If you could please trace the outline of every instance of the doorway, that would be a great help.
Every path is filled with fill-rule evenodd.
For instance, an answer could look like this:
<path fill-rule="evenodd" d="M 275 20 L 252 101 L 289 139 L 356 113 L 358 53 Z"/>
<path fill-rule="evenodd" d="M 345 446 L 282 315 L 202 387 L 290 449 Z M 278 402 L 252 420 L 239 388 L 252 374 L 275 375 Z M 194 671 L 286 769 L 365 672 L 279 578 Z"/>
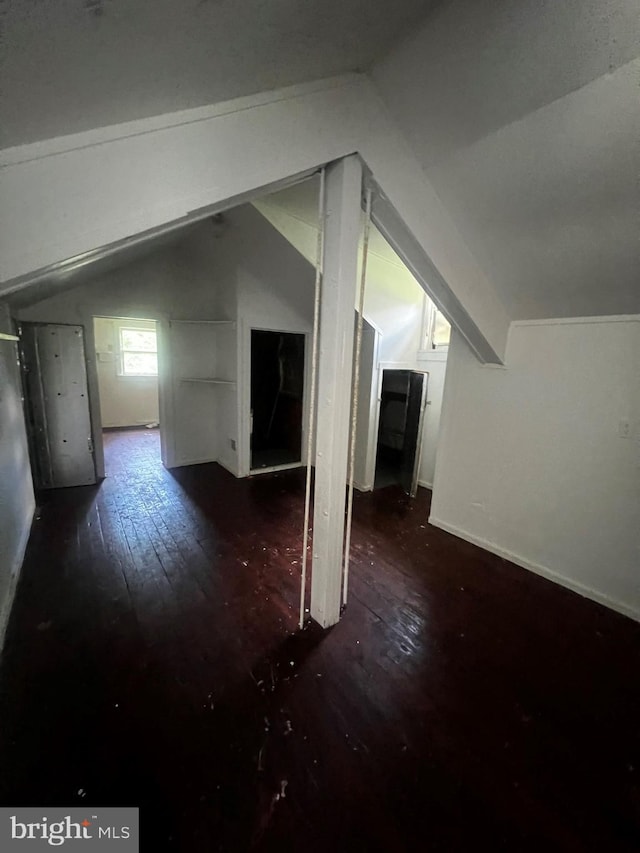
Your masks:
<path fill-rule="evenodd" d="M 408 495 L 415 496 L 417 489 L 427 384 L 427 374 L 416 371 L 383 369 L 376 460 L 375 489 L 398 484 Z"/>
<path fill-rule="evenodd" d="M 251 329 L 251 470 L 262 470 L 299 464 L 302 460 L 302 434 L 305 356 L 305 334 Z"/>
<path fill-rule="evenodd" d="M 110 475 L 128 459 L 133 463 L 141 458 L 159 457 L 158 428 L 159 424 L 158 351 L 156 320 L 148 319 L 98 316 L 93 319 L 101 426 L 105 451 L 105 473 Z M 107 440 L 113 432 L 126 433 L 128 453 L 120 453 L 116 466 L 114 454 L 106 452 L 115 443 Z M 118 441 L 118 447 L 124 446 L 125 435 Z"/>

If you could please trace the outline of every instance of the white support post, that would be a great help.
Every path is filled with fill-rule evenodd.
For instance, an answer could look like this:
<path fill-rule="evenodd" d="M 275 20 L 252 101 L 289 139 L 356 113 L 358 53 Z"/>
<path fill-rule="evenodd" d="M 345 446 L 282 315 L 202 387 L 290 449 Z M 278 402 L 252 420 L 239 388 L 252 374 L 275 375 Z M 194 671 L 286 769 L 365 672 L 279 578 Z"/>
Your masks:
<path fill-rule="evenodd" d="M 354 323 L 361 212 L 362 166 L 358 156 L 352 155 L 327 168 L 325 196 L 325 224 L 320 331 L 313 533 L 313 555 L 310 611 L 312 618 L 325 628 L 336 623 L 340 617 L 350 411 L 352 383 Z"/>

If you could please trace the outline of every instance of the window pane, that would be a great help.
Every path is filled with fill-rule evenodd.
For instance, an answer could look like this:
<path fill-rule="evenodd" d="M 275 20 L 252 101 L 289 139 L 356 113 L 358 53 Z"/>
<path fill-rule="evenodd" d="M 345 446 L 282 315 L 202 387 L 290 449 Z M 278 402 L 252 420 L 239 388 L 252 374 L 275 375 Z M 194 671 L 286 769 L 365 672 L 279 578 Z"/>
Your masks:
<path fill-rule="evenodd" d="M 448 345 L 450 341 L 450 335 L 451 329 L 450 325 L 440 311 L 436 311 L 436 316 L 433 335 L 433 343 L 434 347 Z"/>
<path fill-rule="evenodd" d="M 158 371 L 157 366 L 157 354 L 149 352 L 123 352 L 123 371 L 125 375 L 157 375 Z"/>
<path fill-rule="evenodd" d="M 127 328 L 121 328 L 121 348 L 123 351 L 128 350 L 151 352 L 156 352 L 157 347 L 155 330 L 146 330 Z"/>

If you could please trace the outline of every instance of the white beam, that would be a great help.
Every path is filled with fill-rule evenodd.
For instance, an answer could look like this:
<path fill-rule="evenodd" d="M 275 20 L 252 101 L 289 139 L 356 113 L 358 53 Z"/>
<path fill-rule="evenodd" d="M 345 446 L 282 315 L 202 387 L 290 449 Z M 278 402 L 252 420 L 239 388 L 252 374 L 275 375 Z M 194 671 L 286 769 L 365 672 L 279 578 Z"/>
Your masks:
<path fill-rule="evenodd" d="M 329 162 L 358 152 L 394 215 L 388 223 L 376 201 L 373 215 L 387 224 L 388 235 L 420 279 L 434 288 L 436 300 L 447 307 L 449 319 L 463 332 L 482 360 L 501 361 L 510 321 L 493 288 L 476 263 L 405 140 L 392 123 L 369 81 L 363 76 L 351 75 L 236 100 L 225 104 L 147 119 L 0 151 L 0 294 L 9 294 L 36 280 L 54 276 L 120 247 L 137 234 L 147 238 L 251 198 Z"/>
<path fill-rule="evenodd" d="M 326 209 L 320 330 L 314 508 L 311 601 L 311 615 L 323 628 L 339 622 L 341 601 L 342 558 L 344 533 L 354 329 L 353 314 L 356 292 L 361 206 L 362 166 L 359 157 L 352 155 L 329 167 L 326 174 Z"/>

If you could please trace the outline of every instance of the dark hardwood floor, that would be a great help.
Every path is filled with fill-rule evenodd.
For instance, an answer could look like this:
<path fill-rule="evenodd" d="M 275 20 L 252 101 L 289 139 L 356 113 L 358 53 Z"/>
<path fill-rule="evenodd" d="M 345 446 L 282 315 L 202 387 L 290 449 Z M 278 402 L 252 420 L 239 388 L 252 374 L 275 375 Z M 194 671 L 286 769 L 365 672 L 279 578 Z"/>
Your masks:
<path fill-rule="evenodd" d="M 166 472 L 159 463 L 157 431 L 106 434 L 108 478 L 99 486 L 50 492 L 42 497 L 7 636 L 0 674 L 0 803 L 8 805 L 135 805 L 141 808 L 143 851 L 212 851 L 632 851 L 640 848 L 640 626 L 428 525 L 428 491 L 411 503 L 394 487 L 355 497 L 351 598 L 341 623 L 330 631 L 296 631 L 304 473 L 298 470 L 239 481 L 214 464 Z"/>

